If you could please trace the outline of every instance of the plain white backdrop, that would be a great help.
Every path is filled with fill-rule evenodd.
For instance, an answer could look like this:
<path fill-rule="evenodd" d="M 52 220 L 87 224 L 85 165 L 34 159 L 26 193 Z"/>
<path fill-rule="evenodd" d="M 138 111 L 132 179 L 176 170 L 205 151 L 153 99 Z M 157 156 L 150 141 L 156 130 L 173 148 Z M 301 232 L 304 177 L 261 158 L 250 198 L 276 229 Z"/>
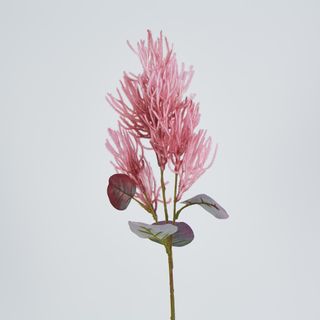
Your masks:
<path fill-rule="evenodd" d="M 320 320 L 320 232 L 319 200 L 320 182 L 320 149 L 319 145 L 320 95 L 320 5 L 318 1 L 120 1 L 2 1 L 0 5 L 0 92 L 1 193 L 0 212 L 0 318 L 4 320 L 106 320 L 169 320 L 169 301 L 166 253 L 159 245 L 138 238 L 128 230 L 127 220 L 150 222 L 150 218 L 133 203 L 125 213 L 116 212 L 106 200 L 107 179 L 113 172 L 104 143 L 107 128 L 116 126 L 116 115 L 103 98 L 108 91 L 114 93 L 124 70 L 138 73 L 141 69 L 137 59 L 126 45 L 126 39 L 134 43 L 145 37 L 148 27 L 156 35 L 162 30 L 174 44 L 179 61 L 194 65 L 196 73 L 189 92 L 196 93 L 202 112 L 201 127 L 206 128 L 220 146 L 215 164 L 184 197 L 189 197 L 205 191 L 225 207 L 231 216 L 229 220 L 218 221 L 200 208 L 187 209 L 180 217 L 194 228 L 195 241 L 188 246 L 174 250 L 177 319 L 262 320 Z"/>

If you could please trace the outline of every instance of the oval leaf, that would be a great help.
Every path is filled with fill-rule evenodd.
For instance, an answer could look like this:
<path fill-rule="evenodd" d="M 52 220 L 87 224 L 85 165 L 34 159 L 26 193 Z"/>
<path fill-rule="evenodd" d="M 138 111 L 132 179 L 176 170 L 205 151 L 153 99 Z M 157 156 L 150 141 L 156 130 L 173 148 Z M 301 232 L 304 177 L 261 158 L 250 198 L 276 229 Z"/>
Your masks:
<path fill-rule="evenodd" d="M 124 174 L 113 174 L 109 179 L 109 184 L 107 190 L 108 197 L 110 202 L 116 209 L 121 210 L 125 210 L 128 206 L 136 191 L 136 186 L 133 180 L 128 176 Z"/>
<path fill-rule="evenodd" d="M 166 238 L 175 233 L 178 229 L 175 225 L 169 224 L 155 225 L 151 225 L 139 222 L 135 222 L 129 221 L 129 226 L 132 232 L 136 234 L 138 236 L 142 238 L 146 238 L 152 240 L 162 243 Z"/>
<path fill-rule="evenodd" d="M 205 194 L 200 194 L 192 198 L 182 202 L 182 203 L 192 205 L 197 204 L 204 208 L 207 211 L 217 218 L 220 219 L 225 219 L 229 217 L 228 213 L 213 199 L 207 195 Z"/>
<path fill-rule="evenodd" d="M 186 245 L 193 241 L 194 237 L 194 235 L 193 231 L 190 226 L 186 223 L 182 222 L 175 222 L 174 226 L 176 226 L 178 230 L 172 236 L 172 245 L 176 247 L 181 247 Z M 156 225 L 163 225 L 167 223 L 167 222 L 165 221 L 161 221 L 153 224 Z M 160 242 L 154 239 L 149 239 L 151 240 L 160 243 Z M 169 221 L 168 223 L 172 225 L 172 221 Z"/>

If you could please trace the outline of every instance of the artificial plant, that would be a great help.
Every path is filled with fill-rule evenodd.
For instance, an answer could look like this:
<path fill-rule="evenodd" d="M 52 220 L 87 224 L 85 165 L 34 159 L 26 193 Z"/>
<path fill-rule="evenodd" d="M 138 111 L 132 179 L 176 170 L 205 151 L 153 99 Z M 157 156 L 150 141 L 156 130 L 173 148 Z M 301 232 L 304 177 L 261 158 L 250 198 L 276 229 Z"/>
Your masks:
<path fill-rule="evenodd" d="M 195 182 L 212 164 L 216 155 L 217 145 L 212 148 L 212 140 L 203 129 L 197 129 L 200 120 L 199 103 L 195 102 L 194 95 L 187 96 L 186 92 L 192 79 L 194 72 L 192 67 L 186 68 L 184 64 L 179 67 L 173 47 L 169 45 L 167 38 L 163 39 L 162 32 L 155 41 L 150 31 L 146 42 L 141 39 L 135 48 L 128 42 L 129 46 L 139 58 L 142 66 L 142 71 L 137 75 L 125 72 L 116 96 L 108 93 L 107 100 L 120 117 L 117 130 L 108 129 L 109 137 L 106 142 L 106 146 L 114 158 L 113 165 L 117 173 L 110 177 L 107 189 L 107 194 L 111 204 L 118 210 L 125 210 L 133 199 L 153 218 L 153 224 L 129 221 L 130 230 L 140 237 L 151 240 L 164 246 L 168 259 L 169 275 L 171 320 L 175 320 L 175 308 L 173 266 L 173 247 L 184 247 L 194 239 L 194 233 L 189 225 L 179 220 L 181 212 L 193 205 L 199 205 L 218 219 L 228 218 L 227 212 L 214 200 L 206 194 L 199 194 L 187 200 L 181 201 L 184 194 Z M 160 179 L 157 183 L 152 167 L 146 156 L 148 150 L 153 150 L 156 156 Z M 168 182 L 164 179 L 166 174 L 172 173 L 174 182 L 172 199 L 167 197 L 166 191 Z M 172 214 L 168 209 L 172 203 Z M 163 210 L 158 207 L 161 202 Z"/>

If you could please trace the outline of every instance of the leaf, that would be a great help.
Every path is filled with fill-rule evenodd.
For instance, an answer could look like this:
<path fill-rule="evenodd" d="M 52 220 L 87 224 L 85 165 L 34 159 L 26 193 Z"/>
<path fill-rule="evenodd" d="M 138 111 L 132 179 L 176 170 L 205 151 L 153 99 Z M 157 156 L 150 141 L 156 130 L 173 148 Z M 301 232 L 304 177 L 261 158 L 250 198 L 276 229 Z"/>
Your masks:
<path fill-rule="evenodd" d="M 132 232 L 136 234 L 138 236 L 142 238 L 146 238 L 152 240 L 162 243 L 166 238 L 175 233 L 178 229 L 175 225 L 169 224 L 155 225 L 151 225 L 139 222 L 135 222 L 129 221 L 129 226 Z"/>
<path fill-rule="evenodd" d="M 182 222 L 175 222 L 174 226 L 175 226 L 179 229 L 172 236 L 172 245 L 176 247 L 181 247 L 186 245 L 193 241 L 194 237 L 194 235 L 193 231 L 190 226 L 186 223 Z M 162 225 L 166 224 L 166 221 L 161 221 L 159 222 L 153 224 L 155 225 Z M 159 243 L 160 242 L 154 239 L 149 239 L 151 240 Z M 172 221 L 167 222 L 171 224 L 172 224 Z"/>
<path fill-rule="evenodd" d="M 182 202 L 183 203 L 189 205 L 199 204 L 203 208 L 214 216 L 219 219 L 227 219 L 229 216 L 225 209 L 220 206 L 217 202 L 207 195 L 205 194 L 200 194 L 192 198 Z"/>
<path fill-rule="evenodd" d="M 128 176 L 124 174 L 113 174 L 109 179 L 109 184 L 107 190 L 107 194 L 110 202 L 116 209 L 121 210 L 125 210 L 128 206 L 136 191 L 136 186 L 133 180 Z"/>

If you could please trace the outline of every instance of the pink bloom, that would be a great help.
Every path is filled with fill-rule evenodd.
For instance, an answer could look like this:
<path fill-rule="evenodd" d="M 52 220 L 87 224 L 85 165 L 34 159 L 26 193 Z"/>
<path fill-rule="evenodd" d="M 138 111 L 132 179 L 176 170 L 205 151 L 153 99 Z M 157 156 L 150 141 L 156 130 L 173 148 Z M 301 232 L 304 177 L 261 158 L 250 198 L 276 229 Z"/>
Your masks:
<path fill-rule="evenodd" d="M 163 170 L 170 156 L 169 144 L 172 137 L 170 125 L 176 115 L 176 111 L 185 104 L 183 96 L 189 85 L 193 75 L 192 66 L 186 71 L 184 65 L 179 69 L 176 57 L 169 45 L 167 39 L 163 40 L 162 33 L 157 40 L 153 40 L 151 32 L 148 30 L 148 39 L 147 44 L 142 39 L 137 45 L 137 50 L 133 49 L 131 45 L 129 44 L 132 49 L 138 56 L 143 68 L 142 74 L 136 75 L 125 73 L 121 84 L 121 88 L 128 102 L 127 103 L 118 89 L 118 99 L 108 93 L 107 99 L 113 108 L 119 113 L 122 124 L 127 129 L 135 133 L 137 137 L 150 139 L 150 143 L 156 153 L 159 165 Z"/>
<path fill-rule="evenodd" d="M 184 156 L 191 142 L 192 137 L 200 119 L 199 108 L 199 104 L 195 104 L 190 98 L 186 98 L 183 103 L 181 107 L 176 110 L 175 115 L 170 124 L 170 137 L 169 144 L 170 158 L 170 162 L 173 166 L 172 171 L 178 173 L 182 164 L 184 160 Z"/>
<path fill-rule="evenodd" d="M 217 145 L 216 145 L 213 156 L 209 163 L 207 164 L 208 161 L 212 143 L 211 137 L 206 138 L 206 131 L 200 129 L 199 132 L 193 135 L 189 143 L 182 162 L 180 169 L 178 173 L 179 179 L 178 192 L 177 197 L 177 201 L 181 200 L 183 194 L 188 190 L 203 173 L 212 165 L 215 158 L 217 149 Z"/>
<path fill-rule="evenodd" d="M 125 129 L 119 125 L 119 132 L 108 128 L 109 135 L 114 145 L 114 147 L 108 139 L 106 141 L 106 147 L 114 157 L 115 163 L 113 161 L 112 163 L 117 172 L 126 174 L 137 184 L 137 189 L 136 198 L 148 208 L 152 208 L 156 211 L 160 191 L 157 187 L 153 172 L 149 162 L 145 159 L 143 146 L 138 138 L 132 135 Z"/>
<path fill-rule="evenodd" d="M 158 199 L 152 174 L 151 181 L 147 181 L 150 176 L 146 173 L 151 170 L 150 165 L 143 159 L 144 166 L 140 164 L 141 158 L 137 156 L 138 150 L 143 155 L 143 147 L 140 139 L 148 139 L 152 148 L 156 153 L 158 164 L 163 171 L 167 164 L 173 172 L 179 174 L 178 200 L 180 200 L 184 192 L 188 190 L 195 181 L 211 166 L 215 156 L 216 148 L 211 162 L 209 158 L 210 149 L 212 144 L 211 138 L 206 138 L 206 132 L 202 130 L 195 132 L 200 120 L 199 104 L 194 102 L 193 96 L 188 97 L 184 96 L 194 74 L 192 67 L 186 70 L 183 63 L 179 69 L 175 54 L 165 37 L 164 41 L 161 33 L 159 39 L 154 40 L 149 30 L 147 43 L 142 40 L 138 42 L 136 49 L 129 45 L 139 58 L 142 66 L 142 73 L 137 75 L 124 73 L 123 79 L 120 83 L 122 93 L 118 90 L 118 98 L 108 94 L 107 99 L 110 104 L 119 114 L 122 128 L 120 136 L 129 143 L 130 147 L 122 148 L 120 154 L 113 152 L 116 159 L 118 156 L 117 169 L 127 173 L 133 177 L 138 177 L 145 183 L 141 190 L 148 190 L 149 200 Z M 113 140 L 120 139 L 112 130 Z M 129 151 L 128 155 L 123 154 L 124 149 Z M 131 133 L 130 139 L 125 130 Z M 116 144 L 120 145 L 120 141 Z"/>

